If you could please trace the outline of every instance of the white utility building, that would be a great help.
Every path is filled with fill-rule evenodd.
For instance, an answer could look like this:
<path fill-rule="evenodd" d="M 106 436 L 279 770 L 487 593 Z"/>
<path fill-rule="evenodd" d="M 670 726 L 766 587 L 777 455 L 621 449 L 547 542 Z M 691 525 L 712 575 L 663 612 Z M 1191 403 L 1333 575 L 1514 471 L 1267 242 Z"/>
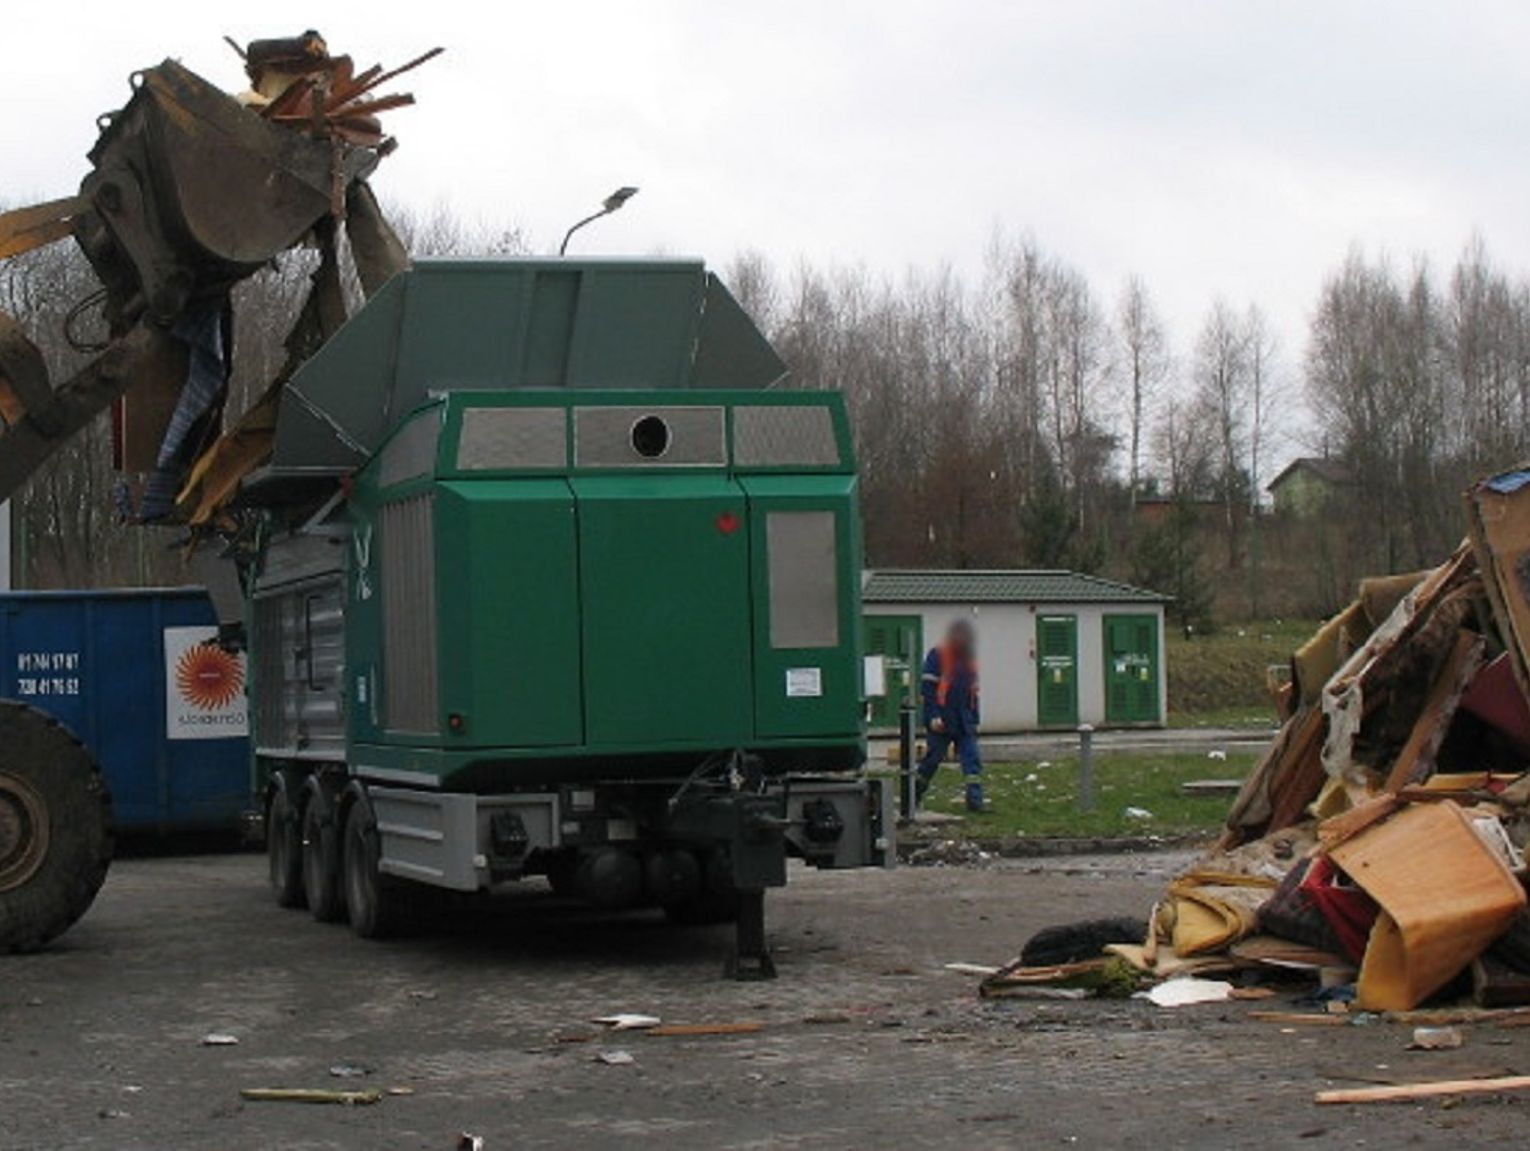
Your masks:
<path fill-rule="evenodd" d="M 953 619 L 969 618 L 978 634 L 984 732 L 994 733 L 1073 728 L 1085 723 L 1101 726 L 1162 726 L 1168 706 L 1164 657 L 1164 609 L 1173 597 L 1093 576 L 1062 570 L 875 570 L 866 573 L 863 584 L 864 640 L 866 654 L 882 657 L 886 694 L 873 705 L 873 728 L 895 728 L 899 701 L 906 690 L 917 694 L 918 669 L 928 649 L 938 644 Z"/>

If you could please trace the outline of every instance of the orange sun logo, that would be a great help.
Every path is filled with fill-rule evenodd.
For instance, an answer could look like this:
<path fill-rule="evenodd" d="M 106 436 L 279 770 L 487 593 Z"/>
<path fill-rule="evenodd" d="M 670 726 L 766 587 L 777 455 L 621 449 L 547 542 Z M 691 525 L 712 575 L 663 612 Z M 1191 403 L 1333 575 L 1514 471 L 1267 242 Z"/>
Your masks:
<path fill-rule="evenodd" d="M 237 657 L 213 644 L 205 643 L 188 648 L 180 657 L 175 668 L 175 679 L 177 690 L 185 701 L 199 710 L 215 711 L 230 705 L 243 687 L 243 672 Z"/>

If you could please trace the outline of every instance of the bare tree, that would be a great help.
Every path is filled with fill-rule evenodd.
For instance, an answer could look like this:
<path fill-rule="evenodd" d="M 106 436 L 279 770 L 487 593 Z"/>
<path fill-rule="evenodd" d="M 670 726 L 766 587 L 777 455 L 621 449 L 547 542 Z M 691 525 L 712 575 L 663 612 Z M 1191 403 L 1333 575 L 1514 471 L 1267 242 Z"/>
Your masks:
<path fill-rule="evenodd" d="M 1119 372 L 1124 379 L 1128 426 L 1128 483 L 1130 504 L 1135 509 L 1143 480 L 1142 457 L 1151 409 L 1169 370 L 1169 352 L 1166 332 L 1153 305 L 1145 283 L 1136 275 L 1127 280 L 1118 305 L 1115 331 L 1119 360 Z"/>
<path fill-rule="evenodd" d="M 1194 374 L 1197 402 L 1207 415 L 1217 448 L 1217 490 L 1223 506 L 1228 567 L 1238 568 L 1246 473 L 1244 465 L 1248 439 L 1248 400 L 1250 381 L 1247 338 L 1243 325 L 1225 302 L 1217 301 L 1211 308 L 1197 342 Z"/>

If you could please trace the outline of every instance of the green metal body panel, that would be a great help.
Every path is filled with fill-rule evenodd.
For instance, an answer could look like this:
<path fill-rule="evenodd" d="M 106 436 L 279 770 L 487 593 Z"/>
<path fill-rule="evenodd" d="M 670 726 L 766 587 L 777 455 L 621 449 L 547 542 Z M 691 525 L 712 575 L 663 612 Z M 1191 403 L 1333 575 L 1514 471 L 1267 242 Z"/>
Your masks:
<path fill-rule="evenodd" d="M 583 741 L 578 559 L 574 502 L 566 484 L 556 480 L 445 482 L 437 489 L 436 522 L 443 562 L 439 568 L 441 634 L 452 637 L 451 647 L 441 652 L 442 698 L 471 721 L 459 741 L 476 745 L 568 746 Z"/>
<path fill-rule="evenodd" d="M 623 774 L 685 776 L 700 756 L 737 750 L 760 754 L 776 769 L 854 767 L 863 755 L 857 494 L 846 416 L 835 393 L 536 391 L 452 393 L 405 418 L 358 476 L 348 503 L 355 541 L 350 551 L 347 665 L 369 704 L 350 709 L 351 741 L 361 765 L 475 790 Z M 391 724 L 384 704 L 390 677 L 407 673 L 387 665 L 388 579 L 378 559 L 388 552 L 389 509 L 428 502 L 430 538 L 413 541 L 411 553 L 432 564 L 430 611 L 436 620 L 430 651 L 413 651 L 408 662 L 433 661 L 434 714 L 422 731 Z M 650 411 L 664 412 L 680 428 L 692 417 L 716 423 L 718 456 L 698 464 L 581 462 L 580 428 L 617 427 Z M 818 412 L 824 456 L 812 463 L 779 463 L 736 446 L 738 409 Z M 487 410 L 520 409 L 556 441 L 500 468 L 471 445 L 467 424 Z M 802 615 L 811 634 L 796 637 L 782 613 Z M 782 439 L 774 451 L 798 450 Z"/>
<path fill-rule="evenodd" d="M 578 503 L 580 584 L 585 665 L 586 739 L 593 747 L 635 747 L 677 739 L 703 747 L 729 746 L 751 729 L 749 537 L 741 529 L 748 511 L 740 486 L 723 476 L 668 475 L 579 477 L 570 481 Z"/>
<path fill-rule="evenodd" d="M 739 481 L 749 499 L 753 587 L 762 590 L 771 586 L 769 526 L 772 513 L 802 514 L 833 513 L 833 554 L 838 561 L 825 564 L 830 580 L 814 575 L 817 584 L 833 583 L 822 591 L 833 597 L 834 633 L 807 646 L 782 646 L 773 641 L 770 603 L 756 604 L 753 634 L 756 687 L 754 725 L 758 736 L 793 737 L 814 734 L 852 734 L 861 730 L 863 711 L 846 707 L 846 700 L 859 700 L 862 689 L 859 659 L 843 659 L 845 653 L 861 651 L 859 597 L 860 541 L 855 518 L 855 481 L 853 476 L 774 476 L 745 476 Z M 810 693 L 816 675 L 818 694 Z"/>
<path fill-rule="evenodd" d="M 1149 724 L 1159 722 L 1158 645 L 1158 618 L 1151 614 L 1106 614 L 1103 618 L 1103 631 L 1107 721 L 1114 724 Z"/>
<path fill-rule="evenodd" d="M 301 368 L 287 386 L 276 433 L 273 465 L 279 473 L 346 472 L 363 465 L 401 419 L 435 391 L 501 391 L 511 389 L 764 389 L 786 374 L 782 362 L 718 279 L 694 261 L 520 259 L 496 261 L 422 261 L 389 282 Z"/>
<path fill-rule="evenodd" d="M 1072 615 L 1038 615 L 1036 621 L 1037 645 L 1038 721 L 1041 727 L 1072 727 L 1078 724 L 1077 649 L 1077 617 Z"/>

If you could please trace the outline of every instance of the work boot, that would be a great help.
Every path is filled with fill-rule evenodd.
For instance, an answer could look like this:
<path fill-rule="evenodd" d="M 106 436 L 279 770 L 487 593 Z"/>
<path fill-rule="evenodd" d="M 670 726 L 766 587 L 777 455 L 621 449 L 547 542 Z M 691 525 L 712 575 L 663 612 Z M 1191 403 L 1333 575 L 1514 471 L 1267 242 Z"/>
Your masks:
<path fill-rule="evenodd" d="M 981 782 L 968 782 L 965 790 L 966 810 L 970 813 L 981 813 L 986 810 Z"/>

